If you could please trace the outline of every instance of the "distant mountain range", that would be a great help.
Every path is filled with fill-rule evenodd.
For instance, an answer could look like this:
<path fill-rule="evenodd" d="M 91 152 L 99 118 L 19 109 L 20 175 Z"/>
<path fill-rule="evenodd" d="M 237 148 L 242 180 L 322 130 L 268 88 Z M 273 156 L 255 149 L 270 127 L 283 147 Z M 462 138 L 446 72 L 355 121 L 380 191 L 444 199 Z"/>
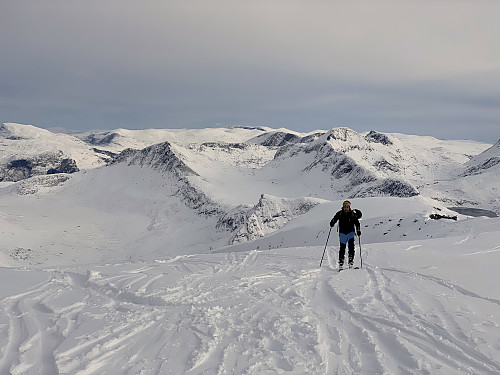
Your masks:
<path fill-rule="evenodd" d="M 96 236 L 120 236 L 148 244 L 155 235 L 196 252 L 209 242 L 211 248 L 245 242 L 268 235 L 318 205 L 328 201 L 374 197 L 420 197 L 431 200 L 443 207 L 486 209 L 500 214 L 499 190 L 500 182 L 500 142 L 494 145 L 470 141 L 444 141 L 435 138 L 373 131 L 361 134 L 346 127 L 308 133 L 262 127 L 245 127 L 194 129 L 177 129 L 119 130 L 71 134 L 54 133 L 33 126 L 5 123 L 0 129 L 0 198 L 20 208 L 22 197 L 37 196 L 40 216 L 51 205 L 64 205 L 75 214 L 84 209 L 90 217 L 103 218 L 96 210 L 105 212 L 108 220 L 126 220 L 127 215 L 141 215 L 107 232 L 99 226 Z M 127 237 L 122 231 L 137 227 L 137 236 Z M 186 226 L 191 226 L 199 238 L 190 238 Z M 47 241 L 54 241 L 47 226 Z M 140 235 L 140 227 L 147 228 L 148 234 Z M 161 246 L 155 241 L 152 247 Z"/>
<path fill-rule="evenodd" d="M 327 199 L 344 197 L 391 196 L 407 197 L 439 190 L 428 186 L 446 187 L 441 193 L 449 192 L 449 185 L 462 185 L 462 191 L 455 190 L 446 198 L 443 193 L 433 198 L 459 206 L 465 203 L 476 206 L 492 206 L 497 212 L 499 207 L 475 189 L 468 191 L 462 182 L 473 176 L 476 182 L 483 174 L 496 182 L 500 161 L 500 141 L 493 146 L 471 141 L 442 141 L 435 138 L 397 134 L 384 134 L 373 131 L 363 135 L 348 128 L 341 128 L 304 134 L 284 129 L 245 127 L 206 129 L 180 129 L 118 130 L 87 133 L 61 134 L 30 126 L 8 123 L 0 127 L 0 181 L 17 181 L 37 175 L 52 173 L 70 173 L 122 162 L 148 164 L 157 169 L 176 173 L 178 178 L 192 176 L 217 190 L 221 182 L 231 190 L 231 181 L 253 176 L 263 185 L 272 185 L 272 192 L 295 191 L 294 196 L 315 196 Z M 491 184 L 482 180 L 482 190 L 488 190 Z M 282 189 L 275 189 L 282 183 L 287 186 Z M 211 177 L 217 177 L 216 181 L 211 181 Z"/>

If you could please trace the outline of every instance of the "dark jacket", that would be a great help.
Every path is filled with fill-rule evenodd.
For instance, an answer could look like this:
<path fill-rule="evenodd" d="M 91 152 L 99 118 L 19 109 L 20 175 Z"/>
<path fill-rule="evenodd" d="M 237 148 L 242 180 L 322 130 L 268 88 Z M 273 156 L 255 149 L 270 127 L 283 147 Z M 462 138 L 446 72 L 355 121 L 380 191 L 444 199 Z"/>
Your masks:
<path fill-rule="evenodd" d="M 333 227 L 338 220 L 339 224 L 339 232 L 342 233 L 347 234 L 355 231 L 360 232 L 360 225 L 359 221 L 355 216 L 352 209 L 345 213 L 343 209 L 338 211 L 332 219 L 329 226 Z"/>

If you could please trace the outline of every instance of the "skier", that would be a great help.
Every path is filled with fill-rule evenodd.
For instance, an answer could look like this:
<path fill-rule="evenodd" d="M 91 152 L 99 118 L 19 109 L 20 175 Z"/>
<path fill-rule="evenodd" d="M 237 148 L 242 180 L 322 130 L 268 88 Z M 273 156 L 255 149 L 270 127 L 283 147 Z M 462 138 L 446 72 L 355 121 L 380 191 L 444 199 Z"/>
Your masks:
<path fill-rule="evenodd" d="M 339 269 L 343 269 L 346 246 L 348 244 L 348 262 L 349 268 L 353 267 L 355 251 L 355 243 L 354 241 L 355 231 L 358 236 L 361 236 L 360 224 L 357 216 L 354 211 L 351 210 L 351 203 L 347 200 L 343 202 L 343 206 L 341 210 L 337 212 L 330 222 L 330 227 L 333 227 L 339 221 L 339 237 L 340 241 L 339 256 Z"/>

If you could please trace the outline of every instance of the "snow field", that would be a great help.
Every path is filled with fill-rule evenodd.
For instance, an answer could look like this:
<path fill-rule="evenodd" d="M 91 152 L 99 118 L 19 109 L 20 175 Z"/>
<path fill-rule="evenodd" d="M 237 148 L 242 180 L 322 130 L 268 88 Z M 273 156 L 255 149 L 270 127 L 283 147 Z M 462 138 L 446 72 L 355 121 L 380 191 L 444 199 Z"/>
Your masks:
<path fill-rule="evenodd" d="M 449 276 L 429 250 L 426 262 L 412 266 L 411 250 L 403 252 L 399 243 L 365 245 L 366 258 L 365 269 L 338 272 L 326 265 L 318 267 L 323 247 L 307 247 L 184 256 L 152 262 L 138 262 L 28 271 L 17 269 L 0 269 L 2 280 L 22 280 L 22 285 L 9 287 L 1 293 L 0 308 L 3 313 L 0 325 L 2 354 L 0 362 L 0 373 L 25 374 L 135 374 L 139 373 L 184 374 L 306 374 L 345 373 L 372 374 L 490 374 L 500 372 L 500 301 L 498 291 L 492 293 L 480 283 L 466 283 L 475 276 L 467 272 L 468 256 L 464 254 L 451 254 L 451 261 L 463 272 L 458 282 Z M 483 272 L 495 272 L 491 260 L 498 260 L 498 251 L 482 251 L 477 256 L 488 261 Z M 410 243 L 406 246 L 426 249 L 434 240 Z M 332 248 L 328 248 L 329 258 L 333 259 Z M 395 268 L 393 262 L 401 262 L 401 266 Z M 496 274 L 492 281 L 498 283 Z"/>
<path fill-rule="evenodd" d="M 164 131 L 157 130 L 104 132 L 92 135 L 99 146 L 117 152 L 131 146 L 141 147 L 166 140 L 175 154 L 164 166 L 145 165 L 161 155 L 146 155 L 142 165 L 114 164 L 108 167 L 94 168 L 103 163 L 88 144 L 76 138 L 9 123 L 2 127 L 2 158 L 6 161 L 12 154 L 61 149 L 87 163 L 90 168 L 71 175 L 37 176 L 15 183 L 0 183 L 0 224 L 2 237 L 0 259 L 0 374 L 403 374 L 500 374 L 499 218 L 472 218 L 457 214 L 458 220 L 429 220 L 430 213 L 457 215 L 446 207 L 458 203 L 496 210 L 498 169 L 494 166 L 478 175 L 455 178 L 465 170 L 464 162 L 490 146 L 485 144 L 392 134 L 393 147 L 369 141 L 347 128 L 332 129 L 309 143 L 286 146 L 275 159 L 278 148 L 267 148 L 258 143 L 273 136 L 273 129 L 244 128 Z M 378 176 L 404 175 L 419 185 L 422 195 L 409 198 L 382 197 L 350 198 L 354 207 L 364 211 L 361 225 L 364 269 L 337 272 L 338 233 L 327 225 L 345 198 L 355 194 L 348 168 L 361 164 Z M 197 173 L 184 175 L 164 169 L 171 163 L 185 164 Z M 331 167 L 344 160 L 348 174 L 336 178 Z M 318 268 L 328 232 L 330 239 L 323 268 Z M 340 149 L 356 162 L 334 157 Z M 237 244 L 232 238 L 240 236 L 254 240 Z M 355 263 L 360 263 L 358 238 Z"/>

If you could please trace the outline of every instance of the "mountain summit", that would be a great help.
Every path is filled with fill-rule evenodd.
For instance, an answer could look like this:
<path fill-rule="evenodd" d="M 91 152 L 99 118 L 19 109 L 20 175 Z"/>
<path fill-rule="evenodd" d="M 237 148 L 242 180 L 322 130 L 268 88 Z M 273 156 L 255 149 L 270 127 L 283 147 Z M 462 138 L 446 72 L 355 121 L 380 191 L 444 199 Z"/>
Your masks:
<path fill-rule="evenodd" d="M 466 206 L 500 212 L 494 188 L 499 181 L 498 167 L 478 168 L 496 160 L 498 147 L 470 141 L 444 141 L 433 138 L 372 131 L 362 135 L 346 127 L 303 133 L 282 129 L 243 127 L 205 129 L 177 129 L 119 130 L 76 134 L 57 134 L 28 125 L 4 124 L 0 129 L 0 177 L 3 181 L 0 196 L 12 212 L 21 212 L 27 199 L 34 199 L 29 220 L 20 232 L 38 227 L 40 241 L 50 259 L 79 240 L 96 250 L 110 238 L 116 238 L 115 246 L 130 256 L 136 255 L 139 241 L 149 254 L 161 254 L 168 243 L 170 255 L 205 252 L 209 242 L 211 250 L 268 237 L 327 202 L 374 197 L 428 199 L 428 209 Z M 32 248 L 28 237 L 4 240 L 5 252 L 13 251 L 17 248 Z M 54 217 L 49 230 L 45 212 L 53 211 L 57 207 L 65 207 L 65 214 Z M 482 181 L 482 191 L 467 182 L 473 177 Z M 79 233 L 85 228 L 93 231 L 92 241 Z M 37 263 L 44 256 L 32 252 L 30 262 Z M 408 233 L 400 233 L 398 238 L 408 237 Z M 274 246 L 272 241 L 261 246 Z"/>

